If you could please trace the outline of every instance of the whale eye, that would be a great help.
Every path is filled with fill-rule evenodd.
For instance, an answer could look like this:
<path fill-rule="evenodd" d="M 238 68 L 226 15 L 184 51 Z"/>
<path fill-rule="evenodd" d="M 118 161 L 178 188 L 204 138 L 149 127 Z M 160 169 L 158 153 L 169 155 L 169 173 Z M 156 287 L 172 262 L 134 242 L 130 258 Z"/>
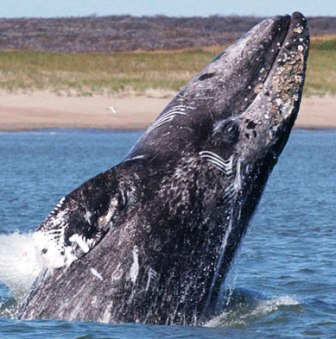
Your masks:
<path fill-rule="evenodd" d="M 42 254 L 45 254 L 49 251 L 45 248 L 43 248 L 41 251 Z"/>
<path fill-rule="evenodd" d="M 220 141 L 220 143 L 225 144 L 235 144 L 239 140 L 240 130 L 239 124 L 234 120 L 230 119 L 225 119 L 227 120 L 221 121 L 215 125 L 213 133 L 213 137 L 217 145 Z"/>

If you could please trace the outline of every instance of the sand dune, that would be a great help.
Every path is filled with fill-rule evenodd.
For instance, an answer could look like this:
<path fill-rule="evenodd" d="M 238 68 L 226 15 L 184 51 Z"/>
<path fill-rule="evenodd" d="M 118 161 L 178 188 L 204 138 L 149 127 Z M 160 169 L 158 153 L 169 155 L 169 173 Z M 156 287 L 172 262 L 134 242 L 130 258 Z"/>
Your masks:
<path fill-rule="evenodd" d="M 122 95 L 116 96 L 70 97 L 57 95 L 45 92 L 35 92 L 31 94 L 12 94 L 2 93 L 0 103 L 0 130 L 7 131 L 53 128 L 85 128 L 108 129 L 145 129 L 162 110 L 169 101 L 171 97 Z M 322 128 L 336 128 L 336 97 L 311 97 L 303 99 L 300 112 L 295 126 L 299 128 L 307 128 L 311 129 Z"/>

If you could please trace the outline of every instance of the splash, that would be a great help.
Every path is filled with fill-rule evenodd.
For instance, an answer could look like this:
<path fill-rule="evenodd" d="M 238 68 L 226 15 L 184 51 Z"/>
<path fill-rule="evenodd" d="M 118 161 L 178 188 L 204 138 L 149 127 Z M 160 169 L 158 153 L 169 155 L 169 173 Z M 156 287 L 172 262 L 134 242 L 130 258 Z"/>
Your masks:
<path fill-rule="evenodd" d="M 260 294 L 250 291 L 237 289 L 232 293 L 230 302 L 225 310 L 219 315 L 213 318 L 203 325 L 206 327 L 210 327 L 214 328 L 221 327 L 231 327 L 235 328 L 240 327 L 245 327 L 250 323 L 277 311 L 283 308 L 300 306 L 299 301 L 292 297 L 287 295 L 266 299 Z"/>
<path fill-rule="evenodd" d="M 21 299 L 29 290 L 34 281 L 43 267 L 41 262 L 38 257 L 33 242 L 33 233 L 22 234 L 17 232 L 10 234 L 4 234 L 0 235 L 0 282 L 6 285 L 10 289 L 13 296 L 16 300 Z"/>

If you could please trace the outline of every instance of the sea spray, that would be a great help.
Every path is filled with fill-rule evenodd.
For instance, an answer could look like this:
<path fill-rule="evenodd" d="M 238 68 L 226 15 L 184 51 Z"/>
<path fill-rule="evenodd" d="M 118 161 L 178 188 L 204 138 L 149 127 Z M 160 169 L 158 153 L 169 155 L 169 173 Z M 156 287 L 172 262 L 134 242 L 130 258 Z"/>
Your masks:
<path fill-rule="evenodd" d="M 16 232 L 11 234 L 4 234 L 0 235 L 0 282 L 6 285 L 10 289 L 12 294 L 15 299 L 19 299 L 28 292 L 31 286 L 38 275 L 42 268 L 42 263 L 38 258 L 33 242 L 33 234 L 29 233 L 23 234 Z"/>
<path fill-rule="evenodd" d="M 293 296 L 286 295 L 276 296 L 269 298 L 258 292 L 246 289 L 238 288 L 232 291 L 229 304 L 227 305 L 225 310 L 220 314 L 211 319 L 202 326 L 207 327 L 235 327 L 233 328 L 243 327 L 250 323 L 263 318 L 277 311 L 281 308 L 286 308 L 295 312 L 301 312 L 302 307 L 299 301 Z"/>

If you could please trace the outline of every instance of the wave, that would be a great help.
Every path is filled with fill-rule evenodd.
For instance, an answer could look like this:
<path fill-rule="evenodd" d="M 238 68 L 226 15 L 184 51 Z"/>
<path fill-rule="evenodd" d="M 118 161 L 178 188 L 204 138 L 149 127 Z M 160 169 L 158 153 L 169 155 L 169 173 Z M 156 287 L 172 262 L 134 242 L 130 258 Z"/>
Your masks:
<path fill-rule="evenodd" d="M 267 299 L 259 293 L 243 289 L 238 289 L 233 291 L 224 311 L 204 324 L 205 327 L 210 327 L 214 328 L 223 327 L 238 327 L 245 326 L 251 322 L 252 322 L 268 315 L 284 307 L 295 307 L 300 306 L 300 302 L 293 297 L 287 295 L 274 297 Z"/>

